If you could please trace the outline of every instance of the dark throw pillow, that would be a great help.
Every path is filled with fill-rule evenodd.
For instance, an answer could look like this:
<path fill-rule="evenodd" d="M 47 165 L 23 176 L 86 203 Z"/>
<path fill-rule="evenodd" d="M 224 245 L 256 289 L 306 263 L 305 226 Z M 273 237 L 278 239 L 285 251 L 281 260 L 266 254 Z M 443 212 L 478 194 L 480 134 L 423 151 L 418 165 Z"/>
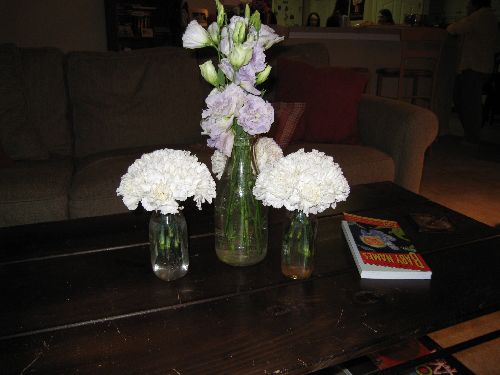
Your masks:
<path fill-rule="evenodd" d="M 368 75 L 350 68 L 330 67 L 323 67 L 317 68 L 301 62 L 281 58 L 278 62 L 279 75 L 276 96 L 276 101 L 299 102 L 306 102 L 305 114 L 292 139 L 320 143 L 336 143 L 355 144 L 359 143 L 359 136 L 357 126 L 357 119 L 358 105 L 368 80 Z"/>

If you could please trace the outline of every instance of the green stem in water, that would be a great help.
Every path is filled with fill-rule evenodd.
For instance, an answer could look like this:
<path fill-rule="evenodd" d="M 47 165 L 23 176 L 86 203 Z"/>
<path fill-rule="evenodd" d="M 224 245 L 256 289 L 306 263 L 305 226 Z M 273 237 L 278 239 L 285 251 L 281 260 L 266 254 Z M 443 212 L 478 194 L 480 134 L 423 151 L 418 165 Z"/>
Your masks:
<path fill-rule="evenodd" d="M 227 190 L 223 193 L 226 197 L 225 203 L 226 207 L 223 224 L 224 235 L 227 239 L 230 250 L 235 251 L 242 247 L 247 251 L 251 251 L 250 247 L 254 241 L 258 251 L 262 252 L 265 246 L 262 242 L 263 238 L 262 233 L 263 218 L 261 217 L 263 213 L 259 203 L 255 198 L 252 191 L 255 181 L 254 171 L 256 170 L 254 166 L 252 147 L 252 137 L 248 134 L 239 126 L 235 120 L 233 124 L 232 129 L 235 134 L 235 140 L 230 160 L 228 162 L 227 171 L 229 183 L 226 188 Z"/>

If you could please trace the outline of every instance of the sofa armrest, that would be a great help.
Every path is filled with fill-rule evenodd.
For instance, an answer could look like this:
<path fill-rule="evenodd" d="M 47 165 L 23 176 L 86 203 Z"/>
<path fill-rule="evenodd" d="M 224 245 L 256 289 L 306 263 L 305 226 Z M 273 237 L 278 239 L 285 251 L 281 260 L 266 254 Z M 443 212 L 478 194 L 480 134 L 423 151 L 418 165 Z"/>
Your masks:
<path fill-rule="evenodd" d="M 393 158 L 395 165 L 395 183 L 414 192 L 418 192 L 422 175 L 425 151 L 437 136 L 438 128 L 438 120 L 434 113 L 424 108 L 403 102 L 371 95 L 363 95 L 359 105 L 358 116 L 358 125 L 361 137 L 362 143 L 376 148 L 388 154 Z"/>

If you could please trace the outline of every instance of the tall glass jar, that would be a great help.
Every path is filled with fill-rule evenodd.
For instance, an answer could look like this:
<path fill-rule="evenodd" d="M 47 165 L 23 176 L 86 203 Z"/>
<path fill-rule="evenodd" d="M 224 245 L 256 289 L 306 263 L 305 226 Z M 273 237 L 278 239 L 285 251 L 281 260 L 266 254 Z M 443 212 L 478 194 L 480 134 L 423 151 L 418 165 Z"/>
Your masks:
<path fill-rule="evenodd" d="M 149 236 L 152 268 L 156 276 L 163 280 L 168 281 L 174 280 L 183 276 L 187 273 L 189 266 L 188 241 L 188 235 L 186 221 L 184 215 L 180 212 L 176 214 L 162 214 L 155 211 L 151 216 L 149 226 Z"/>
<path fill-rule="evenodd" d="M 286 276 L 293 279 L 306 279 L 310 277 L 314 268 L 314 263 L 315 243 L 317 227 L 317 218 L 314 216 L 307 216 L 303 211 L 294 211 L 290 213 L 290 219 L 285 225 L 282 244 L 282 250 L 281 265 L 282 273 Z"/>
<path fill-rule="evenodd" d="M 268 229 L 267 210 L 260 201 L 255 198 L 252 191 L 256 180 L 253 156 L 252 136 L 246 133 L 239 125 L 235 124 L 236 129 L 232 153 L 227 162 L 223 175 L 218 183 L 215 204 L 215 247 L 218 258 L 225 263 L 235 266 L 246 266 L 255 264 L 263 260 L 267 252 Z"/>

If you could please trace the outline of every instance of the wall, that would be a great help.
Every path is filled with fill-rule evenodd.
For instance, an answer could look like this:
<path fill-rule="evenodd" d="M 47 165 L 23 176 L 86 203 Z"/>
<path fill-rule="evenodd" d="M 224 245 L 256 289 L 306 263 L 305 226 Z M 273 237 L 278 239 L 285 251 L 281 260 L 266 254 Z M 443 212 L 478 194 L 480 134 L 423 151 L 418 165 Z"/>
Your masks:
<path fill-rule="evenodd" d="M 295 26 L 302 26 L 303 10 L 303 5 L 302 0 L 273 0 L 273 11 L 276 15 L 278 24 L 284 26 L 290 27 Z"/>
<path fill-rule="evenodd" d="M 211 15 L 215 15 L 216 11 L 215 0 L 188 0 L 188 4 L 190 9 L 201 8 L 207 9 L 210 16 Z M 222 1 L 222 3 L 226 5 L 230 5 L 234 3 L 234 1 Z"/>
<path fill-rule="evenodd" d="M 466 14 L 466 5 L 469 0 L 439 0 L 443 3 L 444 13 L 445 17 L 448 22 L 452 22 L 465 16 Z M 491 3 L 492 8 L 494 9 L 496 13 L 497 19 L 500 23 L 500 0 L 492 0 Z"/>
<path fill-rule="evenodd" d="M 97 51 L 107 51 L 106 29 L 104 5 L 105 0 L 0 0 L 0 43 L 15 43 L 22 47 L 32 47 L 51 46 L 59 48 L 64 51 L 82 50 Z M 215 0 L 188 0 L 189 8 L 207 8 L 210 14 L 215 14 Z M 223 3 L 227 5 L 238 5 L 240 0 L 224 0 Z"/>
<path fill-rule="evenodd" d="M 99 51 L 106 50 L 106 35 L 104 9 L 104 0 L 14 0 L 0 0 L 0 42 L 11 42 L 23 47 L 55 46 L 65 51 L 76 50 L 95 50 Z"/>
<path fill-rule="evenodd" d="M 104 0 L 0 0 L 0 43 L 12 42 L 24 47 L 33 46 L 56 46 L 64 51 L 79 50 L 89 50 L 102 51 L 107 49 L 104 7 Z M 443 10 L 448 19 L 452 19 L 465 15 L 465 0 L 421 0 L 425 9 L 429 9 L 429 1 L 431 5 L 435 2 L 439 2 L 439 8 Z M 333 9 L 336 0 L 304 0 L 304 13 L 312 11 L 320 11 L 322 26 L 326 23 L 328 8 Z M 382 0 L 365 0 L 365 20 L 376 21 L 377 5 Z M 215 13 L 214 0 L 188 0 L 190 8 L 207 8 L 211 14 Z M 492 4 L 500 20 L 500 0 L 493 0 Z M 224 0 L 225 5 L 238 4 L 239 0 Z M 292 3 L 302 4 L 302 0 L 286 0 Z M 300 15 L 303 9 L 300 4 Z M 300 19 L 292 23 L 298 24 Z M 275 4 L 281 0 L 274 0 Z"/>

